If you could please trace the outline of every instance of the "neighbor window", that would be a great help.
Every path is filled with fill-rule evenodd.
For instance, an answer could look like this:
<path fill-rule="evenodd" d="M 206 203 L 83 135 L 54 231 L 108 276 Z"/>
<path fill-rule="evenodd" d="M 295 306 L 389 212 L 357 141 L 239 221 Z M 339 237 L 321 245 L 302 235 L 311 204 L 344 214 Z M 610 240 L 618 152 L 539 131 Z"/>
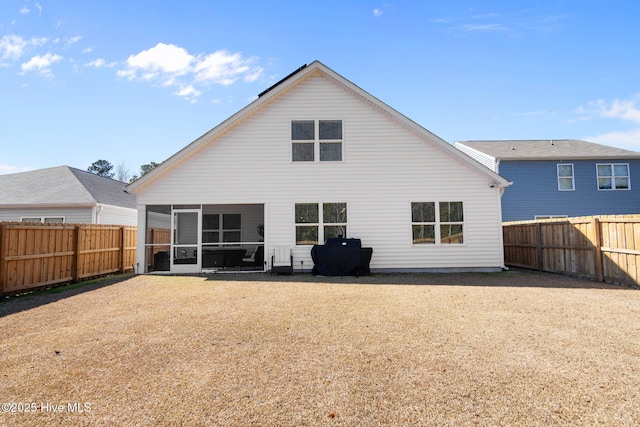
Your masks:
<path fill-rule="evenodd" d="M 630 188 L 629 164 L 596 164 L 597 173 L 598 189 L 601 190 L 627 190 Z"/>
<path fill-rule="evenodd" d="M 557 164 L 558 188 L 559 191 L 570 191 L 575 190 L 574 181 L 574 173 L 573 164 Z"/>
<path fill-rule="evenodd" d="M 450 202 L 411 202 L 412 239 L 413 244 L 461 244 L 464 242 L 463 235 L 464 217 L 463 219 L 463 203 L 458 201 Z"/>
<path fill-rule="evenodd" d="M 19 221 L 24 222 L 29 222 L 50 223 L 63 223 L 65 222 L 64 217 L 24 217 Z"/>
<path fill-rule="evenodd" d="M 296 245 L 312 245 L 324 242 L 329 238 L 342 237 L 346 237 L 347 227 L 347 208 L 346 203 L 300 203 L 295 205 L 295 211 Z"/>
<path fill-rule="evenodd" d="M 291 124 L 292 156 L 292 161 L 296 162 L 313 161 L 317 159 L 320 161 L 342 161 L 342 120 L 293 120 Z"/>
<path fill-rule="evenodd" d="M 553 219 L 562 218 L 566 218 L 569 216 L 565 215 L 534 215 L 534 219 L 536 220 Z"/>

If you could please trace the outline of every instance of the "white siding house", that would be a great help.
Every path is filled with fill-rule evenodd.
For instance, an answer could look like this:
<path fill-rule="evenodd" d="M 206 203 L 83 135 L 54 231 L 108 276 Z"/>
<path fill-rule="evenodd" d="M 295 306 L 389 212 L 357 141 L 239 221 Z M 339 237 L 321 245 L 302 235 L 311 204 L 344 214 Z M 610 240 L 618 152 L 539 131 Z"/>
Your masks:
<path fill-rule="evenodd" d="M 371 271 L 496 271 L 504 267 L 501 225 L 501 193 L 508 182 L 317 61 L 298 71 L 265 92 L 249 105 L 128 186 L 128 191 L 138 195 L 138 261 L 149 271 L 198 272 L 212 268 L 233 267 L 226 261 L 206 259 L 208 249 L 242 249 L 245 259 L 263 245 L 265 256 L 257 269 L 269 269 L 270 256 L 276 247 L 290 246 L 296 270 L 310 270 L 313 265 L 310 253 L 312 245 L 338 235 L 361 239 L 363 246 L 373 248 Z"/>

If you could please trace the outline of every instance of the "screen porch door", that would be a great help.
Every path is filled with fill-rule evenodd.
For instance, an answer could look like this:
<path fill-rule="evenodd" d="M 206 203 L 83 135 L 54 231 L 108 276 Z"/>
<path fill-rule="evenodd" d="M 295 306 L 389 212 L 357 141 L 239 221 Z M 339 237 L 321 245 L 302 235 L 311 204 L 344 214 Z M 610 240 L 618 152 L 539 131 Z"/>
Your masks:
<path fill-rule="evenodd" d="M 201 240 L 201 209 L 174 209 L 172 217 L 172 240 L 171 263 L 171 272 L 182 273 L 199 273 L 201 270 Z"/>

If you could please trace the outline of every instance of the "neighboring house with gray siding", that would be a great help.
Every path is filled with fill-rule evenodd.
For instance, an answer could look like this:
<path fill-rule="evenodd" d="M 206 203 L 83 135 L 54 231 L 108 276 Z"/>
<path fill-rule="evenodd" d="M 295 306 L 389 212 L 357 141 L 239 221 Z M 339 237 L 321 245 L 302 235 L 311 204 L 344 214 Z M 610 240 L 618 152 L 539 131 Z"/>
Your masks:
<path fill-rule="evenodd" d="M 145 271 L 165 271 L 189 273 L 221 268 L 251 268 L 251 256 L 266 255 L 254 268 L 270 269 L 271 255 L 289 247 L 295 270 L 312 270 L 311 248 L 337 236 L 361 239 L 362 246 L 373 248 L 372 271 L 498 271 L 504 266 L 502 238 L 501 194 L 508 182 L 316 60 L 262 93 L 258 98 L 127 187 L 138 198 L 138 261 Z M 240 263 L 239 254 L 248 259 Z"/>
<path fill-rule="evenodd" d="M 502 199 L 502 215 L 504 221 L 529 220 L 539 218 L 640 213 L 640 153 L 579 140 L 510 140 L 488 141 L 461 141 L 453 143 L 455 147 L 513 183 L 505 192 Z"/>
<path fill-rule="evenodd" d="M 125 183 L 66 166 L 55 167 L 13 174 L 0 175 L 0 221 L 12 221 L 54 223 L 74 223 L 136 225 L 137 217 L 135 196 L 125 191 Z"/>

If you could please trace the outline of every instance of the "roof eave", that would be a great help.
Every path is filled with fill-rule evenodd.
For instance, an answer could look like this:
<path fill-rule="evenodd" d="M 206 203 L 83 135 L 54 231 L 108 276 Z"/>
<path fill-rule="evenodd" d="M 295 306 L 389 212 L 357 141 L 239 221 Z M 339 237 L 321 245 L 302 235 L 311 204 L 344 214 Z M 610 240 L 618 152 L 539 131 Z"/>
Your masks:
<path fill-rule="evenodd" d="M 0 209 L 33 209 L 54 208 L 58 209 L 77 208 L 92 208 L 98 205 L 98 203 L 91 203 L 93 204 L 83 203 L 76 204 L 70 203 L 45 203 L 25 204 L 23 203 L 19 204 L 15 204 L 10 203 L 6 204 L 0 204 Z"/>
<path fill-rule="evenodd" d="M 559 161 L 586 160 L 595 161 L 618 160 L 640 160 L 640 156 L 576 156 L 572 155 L 570 156 L 539 157 L 496 157 L 498 159 L 502 162 L 507 161 Z"/>

